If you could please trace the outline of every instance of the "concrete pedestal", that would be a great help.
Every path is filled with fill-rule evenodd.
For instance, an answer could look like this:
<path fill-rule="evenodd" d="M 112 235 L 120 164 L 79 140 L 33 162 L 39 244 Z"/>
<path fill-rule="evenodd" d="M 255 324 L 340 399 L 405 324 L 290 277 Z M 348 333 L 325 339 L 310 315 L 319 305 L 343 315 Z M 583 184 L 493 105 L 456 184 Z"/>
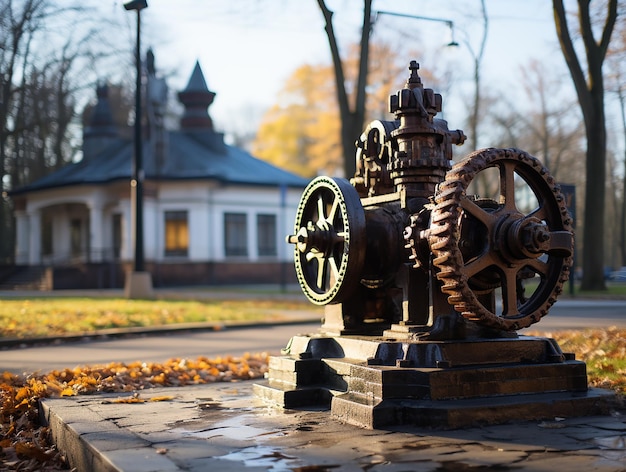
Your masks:
<path fill-rule="evenodd" d="M 614 396 L 611 392 L 587 388 L 586 364 L 563 352 L 553 339 L 521 336 L 515 339 L 481 339 L 441 341 L 399 341 L 373 337 L 342 336 L 334 337 L 313 335 L 292 337 L 285 356 L 270 358 L 268 381 L 254 386 L 258 397 L 286 408 L 314 406 L 329 408 L 332 416 L 344 422 L 367 428 L 380 428 L 389 425 L 409 424 L 423 426 L 449 428 L 501 423 L 513 420 L 524 420 L 605 414 Z"/>
<path fill-rule="evenodd" d="M 125 297 L 131 299 L 150 299 L 154 298 L 151 274 L 148 272 L 134 272 L 134 271 L 127 274 L 125 286 Z"/>

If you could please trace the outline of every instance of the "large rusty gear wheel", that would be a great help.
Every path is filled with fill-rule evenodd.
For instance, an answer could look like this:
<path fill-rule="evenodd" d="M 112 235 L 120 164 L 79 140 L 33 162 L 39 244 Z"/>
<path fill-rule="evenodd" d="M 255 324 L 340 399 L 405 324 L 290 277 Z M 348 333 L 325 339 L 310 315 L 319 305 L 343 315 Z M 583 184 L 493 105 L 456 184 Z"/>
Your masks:
<path fill-rule="evenodd" d="M 356 189 L 345 179 L 337 179 L 326 177 L 317 177 L 308 184 L 303 193 L 297 211 L 294 234 L 287 237 L 287 242 L 295 244 L 295 266 L 297 278 L 306 297 L 313 303 L 319 305 L 338 303 L 345 300 L 358 285 L 365 260 L 366 237 L 365 222 L 365 214 Z"/>
<path fill-rule="evenodd" d="M 439 269 L 437 276 L 443 283 L 442 291 L 447 294 L 449 303 L 467 319 L 492 328 L 511 331 L 527 327 L 541 319 L 556 300 L 569 276 L 573 252 L 573 238 L 572 221 L 565 204 L 565 200 L 553 178 L 535 157 L 516 149 L 496 149 L 490 148 L 472 153 L 452 168 L 437 189 L 429 234 L 429 243 L 434 256 L 433 264 Z M 481 205 L 478 200 L 465 194 L 469 185 L 481 171 L 493 167 L 499 172 L 499 200 L 496 205 Z M 515 200 L 516 177 L 520 177 L 534 195 L 538 207 L 525 214 L 519 210 Z M 489 289 L 499 284 L 501 291 L 501 313 L 493 306 L 484 306 L 483 291 L 476 287 Z M 528 278 L 538 279 L 538 285 L 530 296 L 525 295 L 522 282 Z M 484 280 L 498 283 L 485 285 Z"/>

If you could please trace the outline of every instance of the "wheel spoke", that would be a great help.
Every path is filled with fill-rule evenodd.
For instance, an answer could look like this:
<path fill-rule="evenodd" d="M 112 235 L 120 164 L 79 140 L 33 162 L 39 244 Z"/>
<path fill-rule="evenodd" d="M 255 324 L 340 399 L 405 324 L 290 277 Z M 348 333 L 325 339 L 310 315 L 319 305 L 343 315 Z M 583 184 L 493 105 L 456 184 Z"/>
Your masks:
<path fill-rule="evenodd" d="M 501 204 L 504 204 L 505 209 L 511 211 L 517 210 L 515 202 L 515 173 L 516 163 L 508 161 L 501 162 L 499 167 L 500 173 L 500 192 Z"/>
<path fill-rule="evenodd" d="M 497 219 L 493 214 L 486 211 L 474 202 L 468 198 L 464 198 L 461 202 L 461 206 L 464 211 L 477 219 L 482 223 L 488 228 L 492 227 Z"/>
<path fill-rule="evenodd" d="M 546 219 L 546 212 L 545 207 L 542 205 L 525 216 L 528 218 L 532 217 L 537 219 L 541 221 L 545 221 Z"/>
<path fill-rule="evenodd" d="M 330 286 L 334 285 L 339 278 L 339 272 L 336 261 L 334 257 L 335 256 L 330 256 L 328 260 L 331 271 L 331 273 Z"/>
<path fill-rule="evenodd" d="M 321 194 L 318 198 L 317 203 L 318 219 L 318 223 L 326 220 L 324 213 L 324 204 Z"/>
<path fill-rule="evenodd" d="M 318 260 L 318 264 L 317 279 L 316 283 L 318 289 L 323 290 L 325 289 L 324 284 L 324 282 L 327 270 L 327 266 L 323 257 L 318 257 L 317 260 Z"/>
<path fill-rule="evenodd" d="M 544 262 L 539 259 L 529 259 L 527 265 L 538 274 L 543 277 L 547 277 L 549 267 L 548 263 Z"/>
<path fill-rule="evenodd" d="M 332 205 L 331 209 L 328 216 L 327 215 L 327 220 L 332 223 L 334 219 L 336 211 L 339 205 L 338 199 L 334 199 Z"/>
<path fill-rule="evenodd" d="M 504 283 L 502 285 L 502 299 L 503 317 L 509 317 L 519 314 L 517 303 L 518 299 L 517 288 L 517 270 L 513 269 L 508 269 L 504 271 L 505 277 Z"/>
<path fill-rule="evenodd" d="M 462 272 L 468 277 L 468 279 L 474 276 L 482 271 L 496 262 L 492 254 L 493 253 L 485 253 L 474 260 L 468 263 L 462 268 Z"/>

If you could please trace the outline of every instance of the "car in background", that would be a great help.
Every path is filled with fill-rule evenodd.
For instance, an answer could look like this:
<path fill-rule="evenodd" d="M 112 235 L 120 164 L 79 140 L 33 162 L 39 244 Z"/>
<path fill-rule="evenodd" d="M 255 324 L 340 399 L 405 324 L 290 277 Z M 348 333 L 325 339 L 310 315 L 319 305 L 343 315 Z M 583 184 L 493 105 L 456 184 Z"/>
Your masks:
<path fill-rule="evenodd" d="M 608 279 L 612 281 L 625 282 L 626 282 L 626 267 L 621 267 L 621 268 L 615 271 L 610 272 Z"/>

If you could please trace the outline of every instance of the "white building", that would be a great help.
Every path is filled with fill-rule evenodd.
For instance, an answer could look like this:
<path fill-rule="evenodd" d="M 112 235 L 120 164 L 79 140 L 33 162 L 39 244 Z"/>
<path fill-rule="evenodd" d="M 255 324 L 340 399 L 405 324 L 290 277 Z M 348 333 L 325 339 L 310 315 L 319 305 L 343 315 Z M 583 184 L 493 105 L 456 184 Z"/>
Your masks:
<path fill-rule="evenodd" d="M 163 128 L 164 107 L 167 89 L 163 80 L 155 76 L 153 57 L 149 52 L 146 110 L 143 147 L 144 179 L 144 250 L 146 271 L 151 272 L 154 286 L 239 283 L 281 283 L 294 281 L 293 250 L 284 240 L 293 230 L 295 212 L 306 180 L 259 160 L 242 150 L 225 144 L 222 135 L 214 130 L 208 111 L 215 94 L 208 89 L 201 68 L 197 62 L 186 88 L 177 96 L 185 108 L 178 131 Z M 11 192 L 14 201 L 16 225 L 16 264 L 22 268 L 38 268 L 44 276 L 44 288 L 121 287 L 132 264 L 134 249 L 131 239 L 131 213 L 130 186 L 133 155 L 133 140 L 119 134 L 113 122 L 105 85 L 100 87 L 89 125 L 83 132 L 83 159 L 37 181 Z"/>

